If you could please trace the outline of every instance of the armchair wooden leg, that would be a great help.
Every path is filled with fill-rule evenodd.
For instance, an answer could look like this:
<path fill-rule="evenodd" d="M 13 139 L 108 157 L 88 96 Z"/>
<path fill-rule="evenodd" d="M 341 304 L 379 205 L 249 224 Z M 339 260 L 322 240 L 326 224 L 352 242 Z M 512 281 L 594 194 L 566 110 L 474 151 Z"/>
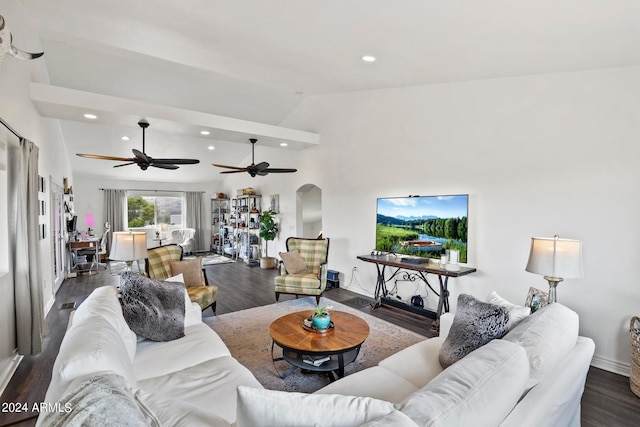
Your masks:
<path fill-rule="evenodd" d="M 216 315 L 216 313 L 217 301 L 214 301 L 212 305 L 211 306 L 211 307 L 213 311 L 214 315 Z"/>
<path fill-rule="evenodd" d="M 316 301 L 316 305 L 319 305 L 320 303 L 320 301 L 321 295 L 316 295 L 315 297 Z"/>
<path fill-rule="evenodd" d="M 275 292 L 275 297 L 277 303 L 279 300 L 280 293 L 279 292 Z"/>

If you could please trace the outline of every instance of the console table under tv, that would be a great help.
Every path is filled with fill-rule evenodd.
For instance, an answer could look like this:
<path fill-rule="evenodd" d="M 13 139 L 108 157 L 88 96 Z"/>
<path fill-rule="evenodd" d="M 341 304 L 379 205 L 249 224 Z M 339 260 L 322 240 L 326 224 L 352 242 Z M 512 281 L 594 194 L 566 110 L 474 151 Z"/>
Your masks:
<path fill-rule="evenodd" d="M 375 298 L 379 305 L 385 305 L 405 310 L 422 316 L 435 318 L 438 323 L 441 314 L 449 311 L 449 303 L 448 278 L 453 277 L 458 277 L 470 274 L 476 271 L 476 268 L 460 266 L 460 271 L 452 271 L 441 268 L 439 264 L 431 262 L 427 259 L 416 260 L 416 258 L 390 255 L 362 255 L 357 257 L 359 260 L 375 264 L 377 269 L 377 279 L 375 291 Z M 428 309 L 407 304 L 401 301 L 388 297 L 386 283 L 397 277 L 404 270 L 400 277 L 405 280 L 413 281 L 418 279 L 423 281 L 439 298 L 436 313 Z M 428 281 L 425 275 L 429 273 L 438 276 L 439 286 L 439 292 L 434 289 Z M 385 278 L 386 267 L 395 268 L 389 279 Z"/>

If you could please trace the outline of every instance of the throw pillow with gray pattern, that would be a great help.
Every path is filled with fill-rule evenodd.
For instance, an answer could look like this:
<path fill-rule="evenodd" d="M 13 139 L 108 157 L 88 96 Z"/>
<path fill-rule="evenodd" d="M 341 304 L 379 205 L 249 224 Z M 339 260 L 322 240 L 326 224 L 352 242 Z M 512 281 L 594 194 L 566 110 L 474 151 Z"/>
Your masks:
<path fill-rule="evenodd" d="M 505 307 L 483 302 L 470 295 L 459 294 L 456 312 L 448 335 L 440 349 L 439 360 L 442 367 L 446 368 L 464 357 L 476 349 L 496 338 L 500 338 L 508 332 L 509 313 Z"/>
<path fill-rule="evenodd" d="M 138 335 L 153 341 L 171 341 L 184 336 L 185 301 L 184 295 L 185 288 L 183 283 L 154 280 L 135 273 L 127 272 L 120 276 L 120 290 L 122 295 L 123 315 L 130 329 Z"/>

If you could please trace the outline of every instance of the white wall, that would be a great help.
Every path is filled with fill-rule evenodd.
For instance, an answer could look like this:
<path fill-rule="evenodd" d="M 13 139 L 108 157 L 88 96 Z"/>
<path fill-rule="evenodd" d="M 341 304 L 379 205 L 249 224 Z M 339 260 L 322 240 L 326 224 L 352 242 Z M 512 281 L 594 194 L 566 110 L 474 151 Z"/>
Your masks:
<path fill-rule="evenodd" d="M 47 215 L 40 218 L 49 230 L 50 215 L 49 176 L 57 177 L 61 183 L 63 176 L 71 176 L 71 171 L 58 121 L 42 118 L 30 100 L 29 91 L 29 81 L 48 83 L 47 72 L 44 62 L 40 60 L 22 61 L 6 55 L 0 67 L 0 116 L 19 133 L 39 146 L 39 174 L 47 179 L 47 191 L 42 199 L 47 201 Z M 3 0 L 1 13 L 5 19 L 7 25 L 12 31 L 14 42 L 19 41 L 20 48 L 30 51 L 38 51 L 41 47 L 38 35 L 33 29 L 28 15 L 19 0 Z M 0 323 L 5 324 L 10 334 L 0 334 L 0 375 L 10 359 L 16 347 L 14 321 L 13 297 L 12 282 L 13 272 L 9 271 L 8 275 L 3 278 L 1 291 L 3 296 L 0 300 Z M 49 232 L 47 238 L 40 241 L 40 248 L 43 285 L 43 299 L 47 309 L 53 301 L 53 289 L 52 250 Z M 0 208 L 5 210 L 2 217 L 6 218 L 6 196 L 6 193 Z"/>
<path fill-rule="evenodd" d="M 250 185 L 263 194 L 280 193 L 282 231 L 277 242 L 279 252 L 284 249 L 284 240 L 295 233 L 295 189 L 312 182 L 322 189 L 323 231 L 331 239 L 329 267 L 347 275 L 341 277 L 341 284 L 349 283 L 353 267 L 358 267 L 352 290 L 372 293 L 375 283 L 375 267 L 356 260 L 357 255 L 368 253 L 374 248 L 376 197 L 469 193 L 469 264 L 478 268 L 478 273 L 451 281 L 452 307 L 461 291 L 483 298 L 492 290 L 517 303 L 524 303 L 530 285 L 547 291 L 548 285 L 542 277 L 524 272 L 531 236 L 559 236 L 583 240 L 584 279 L 565 280 L 558 288 L 558 299 L 581 315 L 580 333 L 596 340 L 595 366 L 627 374 L 630 361 L 628 323 L 640 308 L 640 289 L 637 285 L 633 260 L 640 256 L 637 188 L 640 176 L 638 161 L 640 152 L 640 66 L 352 93 L 308 98 L 282 125 L 321 133 L 321 145 L 301 152 L 263 148 L 256 151 L 256 159 L 269 161 L 274 167 L 297 167 L 299 172 L 290 176 L 247 177 L 238 175 L 224 182 L 227 192 Z"/>

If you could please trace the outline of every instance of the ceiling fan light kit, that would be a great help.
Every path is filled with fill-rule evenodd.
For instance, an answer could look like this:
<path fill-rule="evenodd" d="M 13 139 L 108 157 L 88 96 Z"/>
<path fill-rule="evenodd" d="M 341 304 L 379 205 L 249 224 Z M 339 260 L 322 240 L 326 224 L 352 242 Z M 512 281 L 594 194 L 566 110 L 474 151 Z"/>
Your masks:
<path fill-rule="evenodd" d="M 142 152 L 133 148 L 132 151 L 135 157 L 129 158 L 89 154 L 83 154 L 77 153 L 77 156 L 88 158 L 104 160 L 112 160 L 114 161 L 127 162 L 122 164 L 116 165 L 113 167 L 119 167 L 137 164 L 141 170 L 147 170 L 149 166 L 162 169 L 176 170 L 180 167 L 176 165 L 198 164 L 200 161 L 196 159 L 168 158 L 154 158 L 146 154 L 145 130 L 149 127 L 149 123 L 146 120 L 142 119 L 137 123 L 142 129 Z"/>
<path fill-rule="evenodd" d="M 221 168 L 232 169 L 232 170 L 219 172 L 222 174 L 226 174 L 247 172 L 250 176 L 254 177 L 257 175 L 264 176 L 270 173 L 290 173 L 297 172 L 297 169 L 287 168 L 269 168 L 269 162 L 261 162 L 255 165 L 255 145 L 258 139 L 252 138 L 248 141 L 250 141 L 252 145 L 252 163 L 246 167 L 240 167 L 216 164 L 212 164 L 213 166 Z"/>

